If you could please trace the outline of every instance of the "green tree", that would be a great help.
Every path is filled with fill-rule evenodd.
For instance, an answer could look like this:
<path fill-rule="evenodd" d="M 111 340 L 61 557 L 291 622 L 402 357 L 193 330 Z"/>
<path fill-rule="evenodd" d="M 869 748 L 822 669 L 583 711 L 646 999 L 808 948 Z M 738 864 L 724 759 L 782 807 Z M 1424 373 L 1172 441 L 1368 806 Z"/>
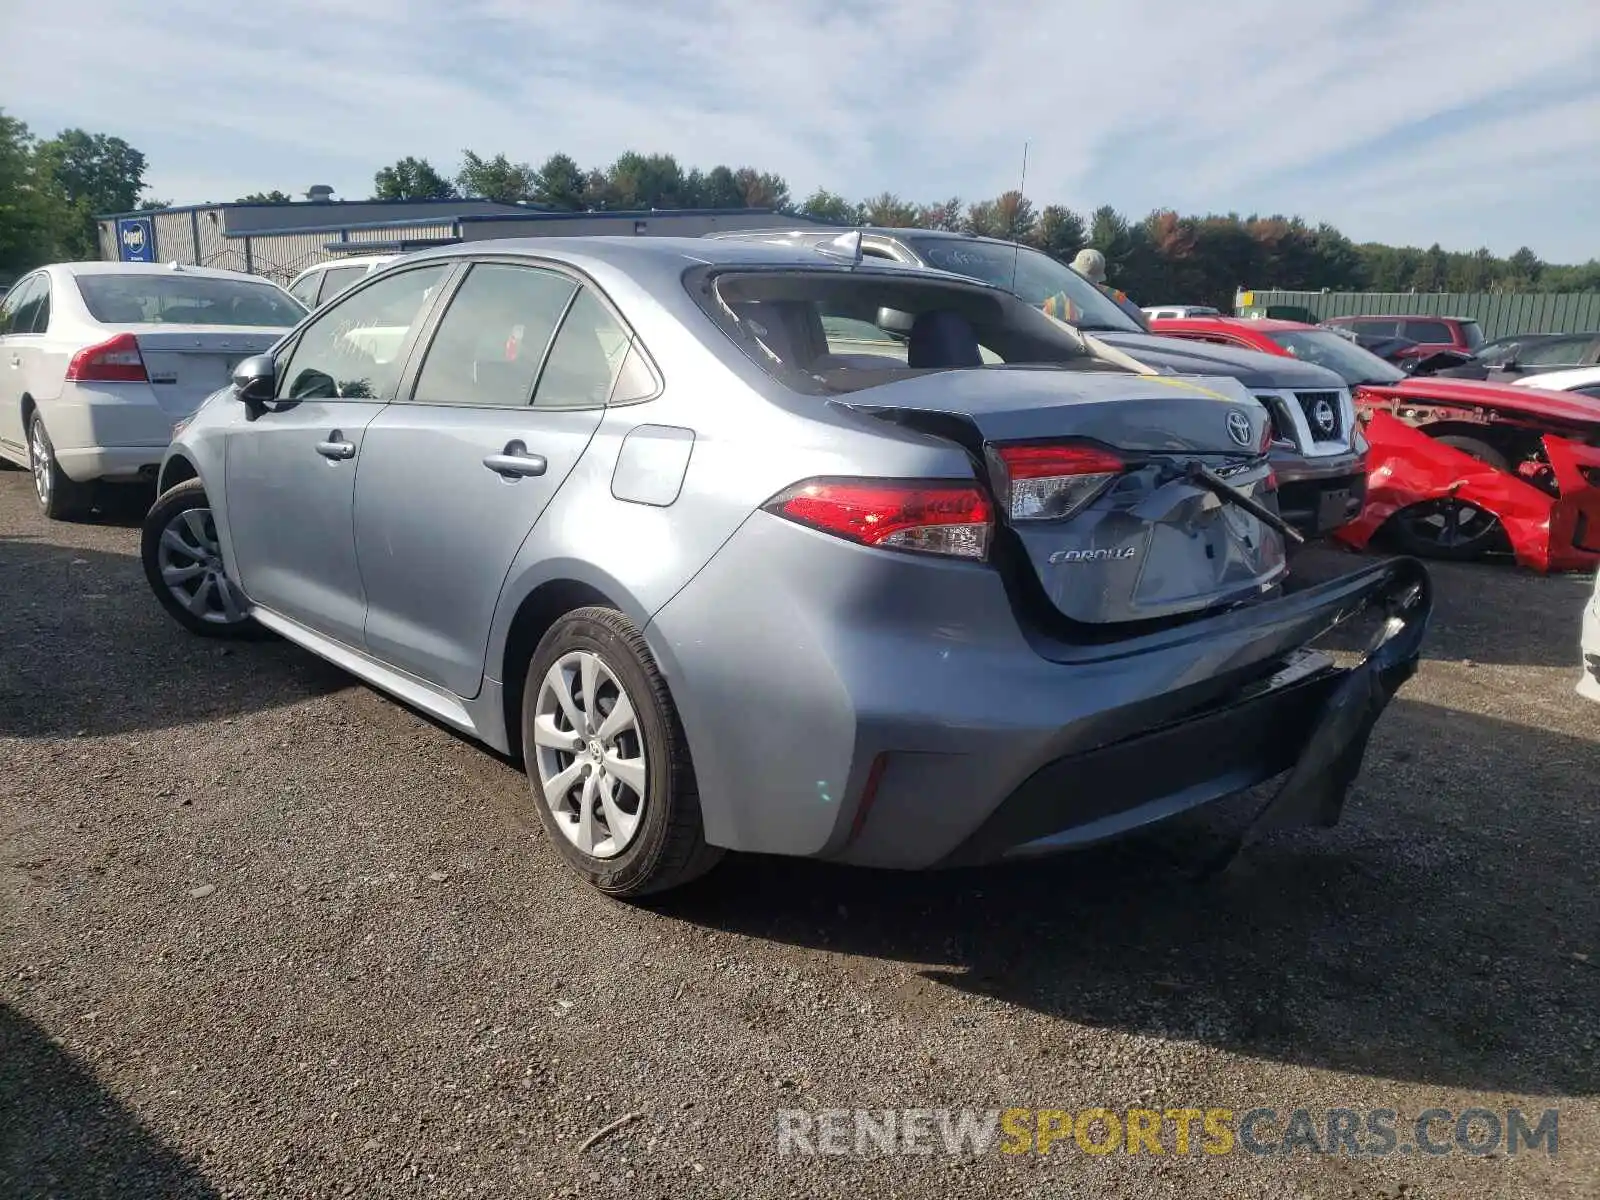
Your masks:
<path fill-rule="evenodd" d="M 532 198 L 538 203 L 557 210 L 578 211 L 584 207 L 585 173 L 571 157 L 561 152 L 548 157 L 535 174 Z"/>
<path fill-rule="evenodd" d="M 277 189 L 267 192 L 255 192 L 238 198 L 235 203 L 248 204 L 281 204 L 293 202 L 293 197 L 289 194 Z"/>
<path fill-rule="evenodd" d="M 1516 280 L 1531 288 L 1539 283 L 1545 265 L 1530 247 L 1522 246 L 1510 258 L 1507 263 L 1511 276 Z"/>
<path fill-rule="evenodd" d="M 57 257 L 55 242 L 60 223 L 56 197 L 50 189 L 42 187 L 35 170 L 35 140 L 26 125 L 0 111 L 0 283 L 10 283 L 16 276 Z"/>
<path fill-rule="evenodd" d="M 408 156 L 375 172 L 373 199 L 385 201 L 418 200 L 444 200 L 457 198 L 457 192 L 452 183 L 441 175 L 426 159 Z"/>
<path fill-rule="evenodd" d="M 34 179 L 39 188 L 56 194 L 51 207 L 59 229 L 56 238 L 60 254 L 75 259 L 93 259 L 99 256 L 99 238 L 95 219 L 98 215 L 136 210 L 144 186 L 145 156 L 120 138 L 73 128 L 34 146 Z"/>
<path fill-rule="evenodd" d="M 704 183 L 697 202 L 700 207 L 719 209 L 745 207 L 745 199 L 743 189 L 734 171 L 727 166 L 718 164 L 704 176 Z"/>
<path fill-rule="evenodd" d="M 993 212 L 997 231 L 996 236 L 1010 241 L 1031 242 L 1036 232 L 1037 218 L 1032 203 L 1019 190 L 1009 190 L 995 199 Z"/>
<path fill-rule="evenodd" d="M 855 224 L 860 218 L 860 211 L 858 206 L 851 203 L 839 195 L 818 187 L 799 207 L 799 213 L 817 220 L 843 224 Z"/>
<path fill-rule="evenodd" d="M 790 197 L 788 185 L 780 175 L 756 171 L 753 167 L 742 167 L 733 172 L 734 179 L 738 187 L 743 207 L 774 210 L 779 212 L 788 211 L 790 207 Z"/>
<path fill-rule="evenodd" d="M 863 202 L 860 209 L 862 221 L 867 225 L 889 228 L 899 228 L 914 227 L 918 222 L 920 211 L 918 207 L 889 192 L 885 192 Z"/>
<path fill-rule="evenodd" d="M 463 152 L 463 162 L 456 178 L 456 184 L 464 196 L 491 200 L 503 203 L 516 203 L 532 198 L 536 185 L 535 172 L 527 163 L 511 163 L 504 153 L 497 154 L 491 159 L 485 159 L 469 149 Z"/>
<path fill-rule="evenodd" d="M 1071 210 L 1061 205 L 1048 205 L 1040 213 L 1032 241 L 1040 249 L 1061 261 L 1071 261 L 1086 243 L 1087 235 L 1083 219 Z"/>
<path fill-rule="evenodd" d="M 959 197 L 952 197 L 947 200 L 923 206 L 918 214 L 917 225 L 928 229 L 955 232 L 961 231 L 963 224 L 963 208 Z"/>

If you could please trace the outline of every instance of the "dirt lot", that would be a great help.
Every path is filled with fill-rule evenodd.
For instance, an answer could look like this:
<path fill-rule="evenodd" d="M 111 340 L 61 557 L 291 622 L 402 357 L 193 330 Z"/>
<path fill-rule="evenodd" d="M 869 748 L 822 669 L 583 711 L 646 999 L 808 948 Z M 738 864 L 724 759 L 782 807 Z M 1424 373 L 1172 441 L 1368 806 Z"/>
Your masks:
<path fill-rule="evenodd" d="M 136 559 L 136 517 L 73 527 L 38 519 L 22 473 L 0 475 L 0 1194 L 7 1197 L 596 1196 L 1593 1197 L 1600 1189 L 1600 709 L 1572 695 L 1584 580 L 1528 577 L 1503 568 L 1443 568 L 1428 660 L 1382 724 L 1341 828 L 1266 841 L 1221 878 L 1199 886 L 1186 875 L 1209 831 L 1189 828 L 1023 870 L 901 877 L 771 860 L 731 860 L 702 886 L 647 910 L 604 901 L 571 879 L 539 836 L 519 771 L 280 641 L 224 648 L 186 637 L 149 598 Z M 1083 1154 L 1068 1140 L 1041 1155 L 778 1157 L 775 1132 L 779 1108 L 1087 1108 L 1183 1108 L 1395 1108 L 1406 1124 L 1425 1108 L 1560 1109 L 1559 1153 L 1427 1156 Z M 591 1133 L 632 1112 L 643 1116 L 581 1153 Z"/>

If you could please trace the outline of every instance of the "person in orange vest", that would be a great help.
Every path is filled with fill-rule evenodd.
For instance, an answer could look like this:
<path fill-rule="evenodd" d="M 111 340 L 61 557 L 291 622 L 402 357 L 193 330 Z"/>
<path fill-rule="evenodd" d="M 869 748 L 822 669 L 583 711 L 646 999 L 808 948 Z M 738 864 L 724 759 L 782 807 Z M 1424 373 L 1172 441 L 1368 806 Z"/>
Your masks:
<path fill-rule="evenodd" d="M 1105 285 L 1105 258 L 1101 252 L 1092 248 L 1084 248 L 1070 266 L 1091 282 L 1142 327 L 1148 329 L 1147 321 L 1143 313 L 1124 292 Z M 1048 296 L 1041 307 L 1048 315 L 1069 323 L 1078 323 L 1084 314 L 1064 291 Z"/>

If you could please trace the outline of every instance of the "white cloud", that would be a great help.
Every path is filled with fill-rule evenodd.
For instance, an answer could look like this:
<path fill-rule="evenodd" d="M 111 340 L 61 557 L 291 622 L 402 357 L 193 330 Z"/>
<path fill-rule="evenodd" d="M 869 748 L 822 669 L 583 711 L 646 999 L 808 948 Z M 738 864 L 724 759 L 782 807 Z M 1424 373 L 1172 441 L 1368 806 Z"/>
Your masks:
<path fill-rule="evenodd" d="M 751 4 L 742 0 L 459 0 L 455 3 L 290 0 L 250 6 L 171 0 L 155 11 L 103 0 L 59 0 L 7 21 L 26 28 L 27 56 L 9 56 L 10 93 L 29 99 L 16 113 L 47 132 L 67 123 L 116 132 L 148 153 L 153 190 L 181 201 L 328 182 L 350 197 L 365 195 L 375 168 L 412 152 L 452 168 L 464 147 L 536 161 L 558 148 L 596 165 L 627 149 L 672 151 L 685 164 L 746 163 L 783 174 L 799 196 L 819 185 L 857 197 L 888 189 L 920 199 L 989 196 L 1015 184 L 1024 139 L 1031 142 L 1029 193 L 1082 208 L 1290 211 L 1343 226 L 1356 237 L 1512 248 L 1527 241 L 1549 259 L 1595 255 L 1589 209 L 1600 97 L 1600 8 L 1590 0 L 1540 0 L 1538 17 L 1483 0 L 1176 5 L 1137 0 L 882 0 L 871 7 L 828 0 Z"/>

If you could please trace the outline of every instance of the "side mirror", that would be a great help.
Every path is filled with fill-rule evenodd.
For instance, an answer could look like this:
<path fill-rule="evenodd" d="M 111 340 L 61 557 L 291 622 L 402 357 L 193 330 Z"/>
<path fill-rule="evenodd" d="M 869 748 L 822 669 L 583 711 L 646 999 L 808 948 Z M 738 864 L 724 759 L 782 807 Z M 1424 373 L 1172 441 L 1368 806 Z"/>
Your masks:
<path fill-rule="evenodd" d="M 244 360 L 237 365 L 232 376 L 232 385 L 235 399 L 254 409 L 272 400 L 276 390 L 275 361 L 271 355 L 256 355 Z"/>

